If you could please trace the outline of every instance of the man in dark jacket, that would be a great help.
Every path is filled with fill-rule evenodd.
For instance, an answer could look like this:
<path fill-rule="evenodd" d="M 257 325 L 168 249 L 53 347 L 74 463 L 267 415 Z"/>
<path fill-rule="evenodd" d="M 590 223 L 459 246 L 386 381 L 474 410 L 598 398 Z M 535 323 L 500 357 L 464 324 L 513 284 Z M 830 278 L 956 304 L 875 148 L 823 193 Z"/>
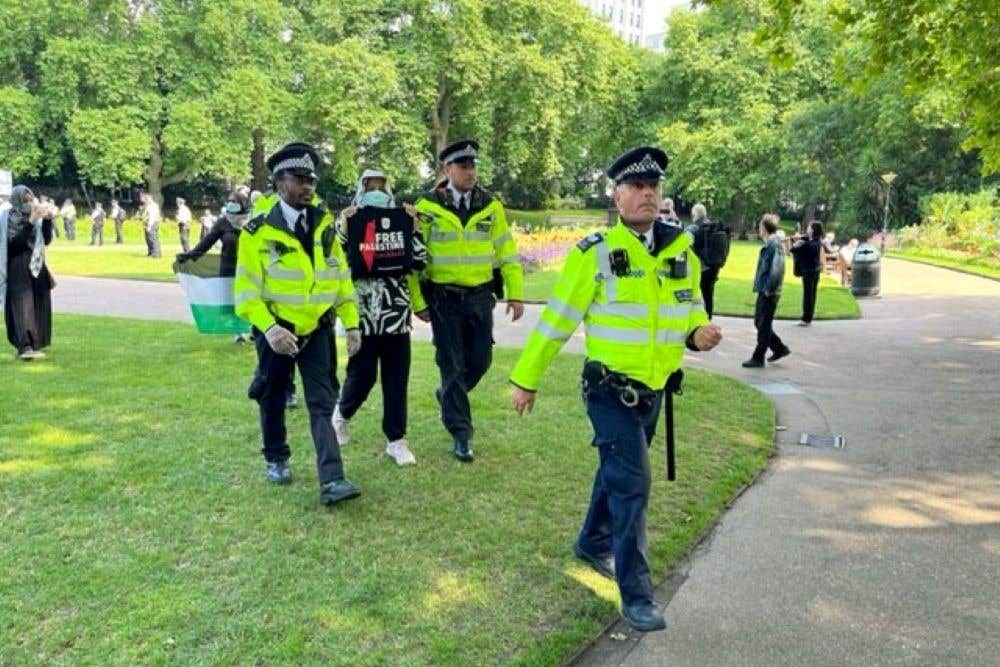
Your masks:
<path fill-rule="evenodd" d="M 741 364 L 747 368 L 760 368 L 765 366 L 765 355 L 768 349 L 772 349 L 772 354 L 766 361 L 774 362 L 790 354 L 790 350 L 773 331 L 772 325 L 781 292 L 785 268 L 785 256 L 783 247 L 776 235 L 779 220 L 777 215 L 768 213 L 763 216 L 759 225 L 759 233 L 764 242 L 764 247 L 760 251 L 754 279 L 753 290 L 757 295 L 754 319 L 754 323 L 757 330 L 757 345 L 750 359 Z"/>

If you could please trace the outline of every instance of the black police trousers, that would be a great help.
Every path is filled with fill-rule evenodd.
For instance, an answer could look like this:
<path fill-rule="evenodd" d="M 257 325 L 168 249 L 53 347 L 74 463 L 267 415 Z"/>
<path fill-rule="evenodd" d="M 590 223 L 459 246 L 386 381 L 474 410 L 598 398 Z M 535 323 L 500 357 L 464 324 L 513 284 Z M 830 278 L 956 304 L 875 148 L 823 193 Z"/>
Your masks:
<path fill-rule="evenodd" d="M 255 343 L 259 361 L 258 369 L 262 382 L 258 400 L 263 443 L 263 456 L 269 462 L 286 461 L 291 455 L 285 423 L 286 385 L 290 380 L 292 367 L 297 365 L 302 378 L 312 437 L 315 448 L 317 469 L 320 484 L 344 478 L 340 449 L 331 421 L 338 394 L 333 372 L 336 362 L 329 326 L 322 326 L 305 338 L 299 337 L 299 352 L 295 357 L 274 353 L 262 332 L 255 331 Z"/>
<path fill-rule="evenodd" d="M 462 288 L 433 284 L 428 295 L 428 305 L 430 310 L 436 362 L 439 368 L 441 381 L 438 397 L 441 407 L 442 422 L 454 439 L 470 441 L 474 434 L 468 395 L 475 387 L 491 365 L 493 339 L 492 335 L 494 298 L 489 284 L 471 288 Z"/>
<path fill-rule="evenodd" d="M 714 309 L 714 291 L 719 275 L 720 267 L 709 267 L 702 270 L 700 280 L 700 289 L 704 303 L 705 309 L 710 320 L 713 317 Z"/>
<path fill-rule="evenodd" d="M 405 437 L 407 424 L 407 389 L 411 360 L 411 348 L 410 333 L 397 334 L 363 335 L 360 350 L 348 361 L 346 378 L 340 400 L 340 413 L 346 419 L 352 418 L 367 398 L 380 370 L 383 408 L 382 431 L 390 443 Z"/>
<path fill-rule="evenodd" d="M 596 386 L 585 386 L 584 397 L 587 413 L 594 429 L 593 444 L 599 452 L 599 464 L 593 484 L 589 508 L 578 539 L 579 546 L 588 553 L 601 557 L 613 555 L 615 560 L 615 573 L 623 604 L 628 606 L 653 602 L 654 589 L 647 560 L 646 512 L 651 484 L 651 473 L 647 447 L 653 437 L 662 401 L 662 391 L 651 392 L 630 407 L 622 402 L 620 392 L 606 384 Z"/>

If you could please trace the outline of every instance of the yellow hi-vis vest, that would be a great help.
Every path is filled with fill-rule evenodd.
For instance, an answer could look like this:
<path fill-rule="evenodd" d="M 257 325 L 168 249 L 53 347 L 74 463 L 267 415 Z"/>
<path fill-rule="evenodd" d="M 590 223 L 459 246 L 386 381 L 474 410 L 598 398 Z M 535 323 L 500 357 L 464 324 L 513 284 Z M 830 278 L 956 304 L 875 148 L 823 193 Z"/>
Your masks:
<path fill-rule="evenodd" d="M 497 199 L 477 186 L 471 194 L 471 212 L 464 224 L 453 204 L 450 192 L 443 188 L 438 188 L 415 203 L 428 253 L 428 265 L 424 275 L 433 283 L 470 287 L 482 285 L 492 280 L 494 268 L 499 268 L 503 281 L 507 299 L 517 301 L 523 299 L 523 273 L 518 252 L 509 228 L 503 207 Z"/>
<path fill-rule="evenodd" d="M 297 237 L 289 231 L 280 207 L 276 201 L 267 213 L 256 217 L 245 225 L 239 237 L 236 274 L 234 284 L 236 314 L 247 320 L 261 331 L 266 331 L 279 318 L 293 325 L 296 335 L 307 335 L 317 328 L 321 317 L 331 308 L 347 329 L 358 327 L 359 319 L 351 274 L 341 247 L 337 242 L 332 218 L 324 205 L 307 207 L 309 219 L 320 218 L 313 231 L 313 254 L 309 257 Z"/>
<path fill-rule="evenodd" d="M 654 256 L 644 246 L 634 233 L 619 220 L 608 232 L 590 235 L 571 250 L 562 274 L 510 377 L 512 383 L 524 389 L 536 391 L 547 366 L 582 321 L 585 327 L 586 356 L 653 389 L 662 389 L 668 376 L 681 366 L 687 340 L 696 328 L 709 322 L 700 293 L 700 263 L 691 248 L 693 236 L 677 228 L 659 230 L 675 237 Z M 628 272 L 623 275 L 615 275 L 613 254 L 621 259 L 622 251 L 627 255 Z M 686 263 L 686 277 L 671 278 L 671 263 Z"/>

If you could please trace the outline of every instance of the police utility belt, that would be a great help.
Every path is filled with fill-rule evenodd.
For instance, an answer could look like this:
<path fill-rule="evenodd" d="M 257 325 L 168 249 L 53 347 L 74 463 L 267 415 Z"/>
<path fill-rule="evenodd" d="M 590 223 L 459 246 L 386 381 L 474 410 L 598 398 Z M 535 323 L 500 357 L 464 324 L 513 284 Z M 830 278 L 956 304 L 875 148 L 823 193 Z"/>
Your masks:
<path fill-rule="evenodd" d="M 652 389 L 643 383 L 634 380 L 623 374 L 613 371 L 604 364 L 598 361 L 590 360 L 584 364 L 582 378 L 585 389 L 590 388 L 604 387 L 611 391 L 625 407 L 634 407 L 641 402 L 654 402 L 659 400 L 660 392 Z"/>

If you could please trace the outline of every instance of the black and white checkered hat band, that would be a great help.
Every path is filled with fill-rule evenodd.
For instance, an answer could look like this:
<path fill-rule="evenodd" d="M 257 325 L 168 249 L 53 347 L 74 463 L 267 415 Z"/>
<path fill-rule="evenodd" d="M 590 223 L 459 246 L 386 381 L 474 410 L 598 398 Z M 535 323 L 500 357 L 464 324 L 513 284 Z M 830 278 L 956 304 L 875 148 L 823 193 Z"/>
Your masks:
<path fill-rule="evenodd" d="M 461 159 L 472 158 L 477 158 L 477 152 L 475 148 L 470 145 L 460 150 L 450 154 L 446 158 L 446 163 L 451 163 Z"/>
<path fill-rule="evenodd" d="M 299 157 L 291 158 L 286 159 L 276 164 L 273 170 L 274 173 L 284 170 L 300 169 L 307 170 L 311 172 L 315 170 L 315 166 L 309 155 L 306 154 Z"/>
<path fill-rule="evenodd" d="M 623 179 L 636 174 L 642 174 L 651 173 L 661 177 L 665 172 L 656 161 L 648 153 L 638 162 L 636 162 L 624 168 L 616 175 L 615 180 L 620 181 Z"/>

